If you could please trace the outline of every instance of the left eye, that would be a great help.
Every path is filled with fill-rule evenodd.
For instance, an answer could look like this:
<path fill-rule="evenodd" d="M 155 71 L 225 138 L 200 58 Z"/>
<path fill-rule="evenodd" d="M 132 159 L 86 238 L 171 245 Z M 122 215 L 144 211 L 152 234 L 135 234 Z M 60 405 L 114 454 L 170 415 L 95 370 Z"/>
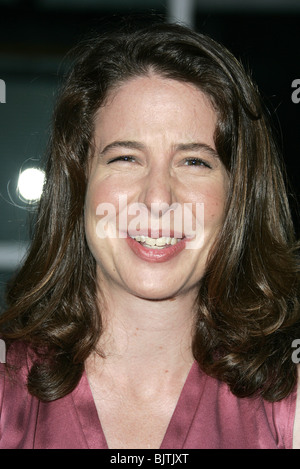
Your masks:
<path fill-rule="evenodd" d="M 114 158 L 108 161 L 108 164 L 119 161 L 128 162 L 134 162 L 135 160 L 135 158 L 131 156 L 121 156 Z"/>
<path fill-rule="evenodd" d="M 188 158 L 187 160 L 186 158 L 184 165 L 191 166 L 203 166 L 209 168 L 210 168 L 210 165 L 201 159 L 199 158 Z"/>

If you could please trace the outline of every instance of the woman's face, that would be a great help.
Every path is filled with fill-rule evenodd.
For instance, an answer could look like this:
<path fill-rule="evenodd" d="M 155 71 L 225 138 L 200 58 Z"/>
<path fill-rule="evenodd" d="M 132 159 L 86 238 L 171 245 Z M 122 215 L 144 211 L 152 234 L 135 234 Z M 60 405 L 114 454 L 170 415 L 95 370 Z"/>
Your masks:
<path fill-rule="evenodd" d="M 85 208 L 85 223 L 88 245 L 96 261 L 98 278 L 107 291 L 113 294 L 122 291 L 145 299 L 165 299 L 194 292 L 203 276 L 209 251 L 223 222 L 228 183 L 227 173 L 216 152 L 214 134 L 217 116 L 207 97 L 193 85 L 152 75 L 133 78 L 109 94 L 104 106 L 99 109 L 95 122 L 95 137 L 96 151 L 92 159 Z"/>

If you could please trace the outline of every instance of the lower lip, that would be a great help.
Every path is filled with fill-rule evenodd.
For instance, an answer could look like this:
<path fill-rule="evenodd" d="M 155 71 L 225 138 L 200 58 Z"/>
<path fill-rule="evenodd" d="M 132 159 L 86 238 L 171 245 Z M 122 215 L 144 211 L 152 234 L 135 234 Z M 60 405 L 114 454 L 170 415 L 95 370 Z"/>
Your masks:
<path fill-rule="evenodd" d="M 185 247 L 185 239 L 178 242 L 174 245 L 169 245 L 161 249 L 153 249 L 145 247 L 141 244 L 132 238 L 127 236 L 126 240 L 129 246 L 136 255 L 141 259 L 149 262 L 160 263 L 165 262 L 173 258 L 181 252 Z"/>

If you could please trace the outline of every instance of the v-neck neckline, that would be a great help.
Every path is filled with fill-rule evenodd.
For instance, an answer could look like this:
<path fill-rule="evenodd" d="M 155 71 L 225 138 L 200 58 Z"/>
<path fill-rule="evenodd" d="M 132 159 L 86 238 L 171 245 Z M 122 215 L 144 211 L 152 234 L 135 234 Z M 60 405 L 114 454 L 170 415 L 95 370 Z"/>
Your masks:
<path fill-rule="evenodd" d="M 182 449 L 202 395 L 203 386 L 199 386 L 201 380 L 204 376 L 196 362 L 194 362 L 191 367 L 181 391 L 175 408 L 170 420 L 165 434 L 159 449 Z M 105 435 L 103 431 L 87 376 L 85 370 L 77 387 L 72 394 L 73 400 L 81 426 L 88 448 L 93 449 L 109 449 Z"/>

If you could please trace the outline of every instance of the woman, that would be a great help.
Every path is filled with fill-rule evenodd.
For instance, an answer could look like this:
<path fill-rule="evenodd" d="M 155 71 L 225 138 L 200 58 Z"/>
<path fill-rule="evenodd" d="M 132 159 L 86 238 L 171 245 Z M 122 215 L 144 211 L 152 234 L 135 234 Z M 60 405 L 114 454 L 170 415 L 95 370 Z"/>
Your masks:
<path fill-rule="evenodd" d="M 33 242 L 25 263 L 7 293 L 8 308 L 1 318 L 1 334 L 8 347 L 6 370 L 2 370 L 1 448 L 292 448 L 296 395 L 296 366 L 291 359 L 292 339 L 299 337 L 298 271 L 294 234 L 277 151 L 259 95 L 239 63 L 227 50 L 209 38 L 180 26 L 159 24 L 134 31 L 106 34 L 83 43 L 76 51 L 76 59 L 58 101 L 48 154 L 46 182 L 39 209 Z"/>

